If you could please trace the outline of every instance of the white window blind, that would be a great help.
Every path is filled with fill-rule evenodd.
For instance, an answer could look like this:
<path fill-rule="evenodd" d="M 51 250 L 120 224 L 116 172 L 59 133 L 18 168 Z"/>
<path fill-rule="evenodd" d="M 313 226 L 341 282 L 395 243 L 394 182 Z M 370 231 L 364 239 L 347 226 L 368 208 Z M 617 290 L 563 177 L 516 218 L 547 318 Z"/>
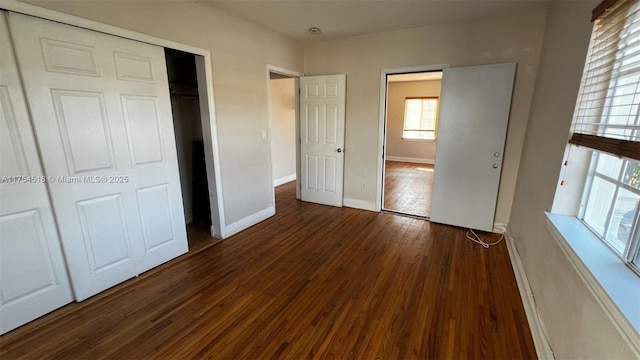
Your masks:
<path fill-rule="evenodd" d="M 572 143 L 611 153 L 640 160 L 640 2 L 633 0 L 622 0 L 612 3 L 595 19 L 591 42 L 574 114 Z"/>
<path fill-rule="evenodd" d="M 405 113 L 403 133 L 403 138 L 410 139 L 421 139 L 430 140 L 435 139 L 435 133 L 437 121 L 438 103 L 438 98 L 407 98 L 405 101 Z"/>

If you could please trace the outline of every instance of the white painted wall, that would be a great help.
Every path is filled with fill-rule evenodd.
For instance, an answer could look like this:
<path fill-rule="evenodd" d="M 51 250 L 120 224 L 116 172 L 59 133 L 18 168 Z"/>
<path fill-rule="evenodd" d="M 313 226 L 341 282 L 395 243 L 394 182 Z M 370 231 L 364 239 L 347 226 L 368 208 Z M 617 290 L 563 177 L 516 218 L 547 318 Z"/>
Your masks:
<path fill-rule="evenodd" d="M 302 72 L 303 64 L 303 50 L 299 43 L 262 26 L 240 18 L 207 2 L 175 1 L 62 1 L 28 0 L 32 4 L 150 35 L 205 49 L 211 50 L 221 166 L 222 184 L 225 206 L 225 219 L 228 226 L 272 206 L 273 192 L 269 155 L 270 141 L 261 139 L 261 131 L 269 128 L 268 99 L 265 75 L 265 67 L 269 64 Z"/>
<path fill-rule="evenodd" d="M 387 156 L 419 159 L 433 162 L 435 158 L 436 145 L 436 141 L 428 140 L 414 140 L 402 138 L 404 125 L 405 101 L 407 97 L 440 97 L 441 80 L 432 80 L 430 81 L 418 81 L 390 82 L 388 86 L 387 119 L 386 152 Z"/>
<path fill-rule="evenodd" d="M 582 2 L 556 1 L 551 3 L 546 27 L 543 53 L 521 160 L 510 225 L 510 229 L 513 235 L 535 298 L 536 305 L 549 336 L 551 346 L 557 359 L 627 359 L 635 357 L 611 321 L 596 301 L 546 228 L 543 211 L 551 209 L 564 151 L 567 141 L 592 25 L 589 21 L 592 9 L 598 1 Z"/>
<path fill-rule="evenodd" d="M 345 197 L 375 207 L 377 184 L 380 180 L 376 168 L 379 157 L 378 142 L 380 76 L 381 69 L 434 64 L 450 64 L 452 67 L 516 61 L 518 65 L 497 207 L 496 222 L 507 223 L 509 219 L 522 147 L 542 44 L 547 9 L 542 8 L 525 14 L 472 22 L 437 25 L 332 40 L 305 45 L 305 74 L 309 75 L 347 73 L 347 88 L 345 174 Z M 366 190 L 362 191 L 359 184 L 365 184 Z"/>
<path fill-rule="evenodd" d="M 270 89 L 271 121 L 271 151 L 273 171 L 273 178 L 274 184 L 280 184 L 287 180 L 291 181 L 296 177 L 296 146 L 295 142 L 296 138 L 295 126 L 296 116 L 295 91 L 295 81 L 292 77 L 282 79 L 271 79 L 269 82 Z"/>

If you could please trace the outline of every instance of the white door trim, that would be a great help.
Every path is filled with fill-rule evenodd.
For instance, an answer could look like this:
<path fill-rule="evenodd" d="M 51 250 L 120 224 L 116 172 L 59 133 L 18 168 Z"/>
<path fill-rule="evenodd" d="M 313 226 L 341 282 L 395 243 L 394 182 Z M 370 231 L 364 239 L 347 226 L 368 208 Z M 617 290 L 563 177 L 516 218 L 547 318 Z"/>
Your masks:
<path fill-rule="evenodd" d="M 423 65 L 381 69 L 379 107 L 379 125 L 378 148 L 378 152 L 376 188 L 376 198 L 374 211 L 380 212 L 382 208 L 382 200 L 384 184 L 384 163 L 386 156 L 383 150 L 385 145 L 386 123 L 387 82 L 387 75 L 421 72 L 438 71 L 450 67 L 450 64 L 433 64 L 431 65 Z"/>
<path fill-rule="evenodd" d="M 218 214 L 219 230 L 212 226 L 212 230 L 216 230 L 214 235 L 223 238 L 227 237 L 224 209 L 220 162 L 220 155 L 218 143 L 214 96 L 211 54 L 209 50 L 199 48 L 113 26 L 52 10 L 28 4 L 15 0 L 0 0 L 0 9 L 15 12 L 82 28 L 96 31 L 167 48 L 171 48 L 203 57 L 200 61 L 196 56 L 196 64 L 200 69 L 204 68 L 204 72 L 198 71 L 199 85 L 203 79 L 206 87 L 199 86 L 200 90 L 206 90 L 206 94 L 200 91 L 200 98 L 203 130 L 211 136 L 209 149 L 204 148 L 207 156 L 213 159 L 213 173 L 207 171 L 208 179 L 215 178 L 215 191 L 217 199 L 217 209 L 213 208 L 213 201 L 211 205 L 211 214 Z M 205 104 L 208 108 L 206 112 L 202 111 Z M 211 199 L 212 195 L 210 183 L 209 190 Z M 205 137 L 205 145 L 207 145 L 207 137 Z M 216 224 L 215 218 L 211 220 Z"/>
<path fill-rule="evenodd" d="M 208 163 L 208 160 L 213 160 L 213 168 L 207 166 L 207 181 L 208 185 L 211 215 L 217 214 L 217 219 L 212 218 L 212 223 L 210 231 L 211 235 L 217 237 L 224 239 L 228 236 L 225 219 L 225 211 L 222 187 L 220 157 L 217 125 L 215 107 L 211 58 L 210 54 L 207 50 L 207 55 L 195 56 L 196 64 L 201 124 L 203 135 L 203 141 L 205 149 L 205 162 Z M 215 186 L 213 186 L 211 179 L 215 182 Z M 215 200 L 213 195 L 215 192 Z"/>
<path fill-rule="evenodd" d="M 267 72 L 277 73 L 278 74 L 291 77 L 301 77 L 305 75 L 303 73 L 288 69 L 269 64 L 267 64 Z"/>
<path fill-rule="evenodd" d="M 271 136 L 273 136 L 273 124 L 271 102 L 270 73 L 274 73 L 294 78 L 294 89 L 295 113 L 296 161 L 296 179 L 300 179 L 300 146 L 299 121 L 300 117 L 299 100 L 299 78 L 305 75 L 303 73 L 288 69 L 269 64 L 266 64 L 266 78 L 268 105 L 268 127 L 269 141 L 271 141 Z M 273 157 L 272 148 L 270 144 L 269 148 L 270 170 L 270 178 L 273 179 Z M 299 181 L 296 184 L 296 198 L 300 200 L 300 192 Z M 275 210 L 275 184 L 272 193 L 272 205 Z"/>

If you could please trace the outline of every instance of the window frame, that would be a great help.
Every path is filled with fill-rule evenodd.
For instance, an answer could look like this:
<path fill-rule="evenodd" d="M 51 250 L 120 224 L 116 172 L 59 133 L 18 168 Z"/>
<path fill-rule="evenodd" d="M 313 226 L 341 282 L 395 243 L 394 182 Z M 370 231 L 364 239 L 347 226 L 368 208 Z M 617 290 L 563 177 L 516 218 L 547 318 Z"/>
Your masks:
<path fill-rule="evenodd" d="M 418 97 L 405 97 L 405 102 L 403 120 L 402 139 L 408 141 L 436 141 L 437 137 L 438 120 L 439 116 L 440 96 L 420 96 Z M 408 101 L 410 100 L 419 100 L 423 101 L 428 100 L 432 100 L 436 101 L 435 113 L 435 117 L 433 123 L 433 130 L 415 129 L 406 129 L 407 121 L 407 115 Z M 433 138 L 424 138 L 408 137 L 404 134 L 407 132 L 416 132 L 433 133 Z M 423 103 L 421 101 L 421 109 L 420 113 L 422 114 L 422 107 Z M 422 117 L 420 117 L 419 121 L 422 122 Z"/>
<path fill-rule="evenodd" d="M 594 33 L 596 29 L 594 24 L 591 31 L 591 38 L 577 98 L 575 102 L 574 114 L 571 129 L 567 135 L 571 138 L 564 150 L 563 159 L 550 212 L 544 211 L 547 229 L 597 302 L 603 309 L 635 354 L 640 354 L 640 344 L 637 340 L 640 333 L 640 315 L 638 311 L 636 298 L 632 296 L 640 286 L 640 274 L 636 268 L 640 262 L 640 220 L 635 220 L 636 226 L 629 238 L 630 244 L 624 254 L 626 259 L 633 259 L 630 254 L 637 254 L 633 265 L 626 261 L 604 241 L 582 219 L 585 209 L 583 201 L 590 190 L 592 178 L 593 152 L 596 151 L 623 158 L 640 161 L 640 143 L 624 144 L 617 139 L 605 143 L 598 134 L 585 136 L 579 143 L 573 141 L 576 134 L 576 116 L 591 52 Z M 618 0 L 604 0 L 594 11 L 593 21 L 599 19 L 605 12 L 610 14 Z M 601 167 L 603 173 L 616 173 L 611 171 Z M 612 199 L 609 208 L 613 208 L 616 201 Z M 628 178 L 619 178 L 631 183 Z M 603 115 L 603 108 L 598 115 Z M 606 92 L 608 87 L 601 90 Z"/>
<path fill-rule="evenodd" d="M 621 157 L 622 162 L 616 179 L 597 171 L 598 164 L 601 158 L 599 154 L 616 156 L 609 153 L 593 150 L 590 161 L 589 170 L 586 177 L 578 218 L 596 237 L 608 247 L 611 252 L 636 273 L 640 277 L 640 263 L 634 263 L 636 257 L 640 257 L 640 205 L 636 205 L 636 210 L 631 223 L 630 233 L 622 252 L 619 252 L 607 238 L 610 231 L 610 227 L 620 188 L 640 196 L 640 189 L 634 187 L 622 181 L 622 177 L 629 163 L 634 162 L 634 160 Z M 596 177 L 615 186 L 615 190 L 609 205 L 604 225 L 603 235 L 585 220 L 585 216 L 589 202 L 593 182 Z"/>
<path fill-rule="evenodd" d="M 630 166 L 640 160 L 640 100 L 635 100 L 639 93 L 640 80 L 637 80 L 635 91 L 630 94 L 629 112 L 626 125 L 616 125 L 614 107 L 613 103 L 626 95 L 616 94 L 630 84 L 625 81 L 619 82 L 626 76 L 640 73 L 640 66 L 636 62 L 624 65 L 625 62 L 638 56 L 637 48 L 630 52 L 629 43 L 639 43 L 637 29 L 639 8 L 637 0 L 605 0 L 594 10 L 592 20 L 594 24 L 573 117 L 570 144 L 582 146 L 591 151 L 590 156 L 585 165 L 588 170 L 585 175 L 577 218 L 587 228 L 616 256 L 639 277 L 640 274 L 640 190 L 633 185 L 624 183 L 624 177 Z M 610 228 L 621 214 L 616 212 L 626 199 L 620 197 L 621 188 L 633 195 L 631 199 L 638 196 L 629 230 L 629 235 L 624 243 L 610 234 L 618 230 Z M 615 180 L 612 173 L 599 172 L 598 167 L 602 158 L 601 154 L 621 158 L 620 168 Z M 629 134 L 620 135 L 614 130 L 618 127 L 631 130 Z M 605 183 L 606 188 L 593 188 L 596 179 Z M 594 215 L 586 216 L 590 209 L 597 211 Z M 614 187 L 609 199 L 610 185 Z M 630 66 L 622 73 L 621 69 L 626 66 Z M 602 233 L 599 226 L 602 219 L 602 226 Z M 608 196 L 603 198 L 598 195 Z"/>

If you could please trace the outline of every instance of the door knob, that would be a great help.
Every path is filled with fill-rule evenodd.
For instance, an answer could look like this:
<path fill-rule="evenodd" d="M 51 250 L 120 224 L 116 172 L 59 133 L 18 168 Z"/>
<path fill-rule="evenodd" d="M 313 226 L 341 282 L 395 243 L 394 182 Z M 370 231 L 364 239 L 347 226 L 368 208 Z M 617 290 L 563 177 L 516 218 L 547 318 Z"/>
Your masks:
<path fill-rule="evenodd" d="M 340 149 L 339 147 L 337 150 L 338 153 L 341 153 L 342 151 L 341 147 Z"/>

